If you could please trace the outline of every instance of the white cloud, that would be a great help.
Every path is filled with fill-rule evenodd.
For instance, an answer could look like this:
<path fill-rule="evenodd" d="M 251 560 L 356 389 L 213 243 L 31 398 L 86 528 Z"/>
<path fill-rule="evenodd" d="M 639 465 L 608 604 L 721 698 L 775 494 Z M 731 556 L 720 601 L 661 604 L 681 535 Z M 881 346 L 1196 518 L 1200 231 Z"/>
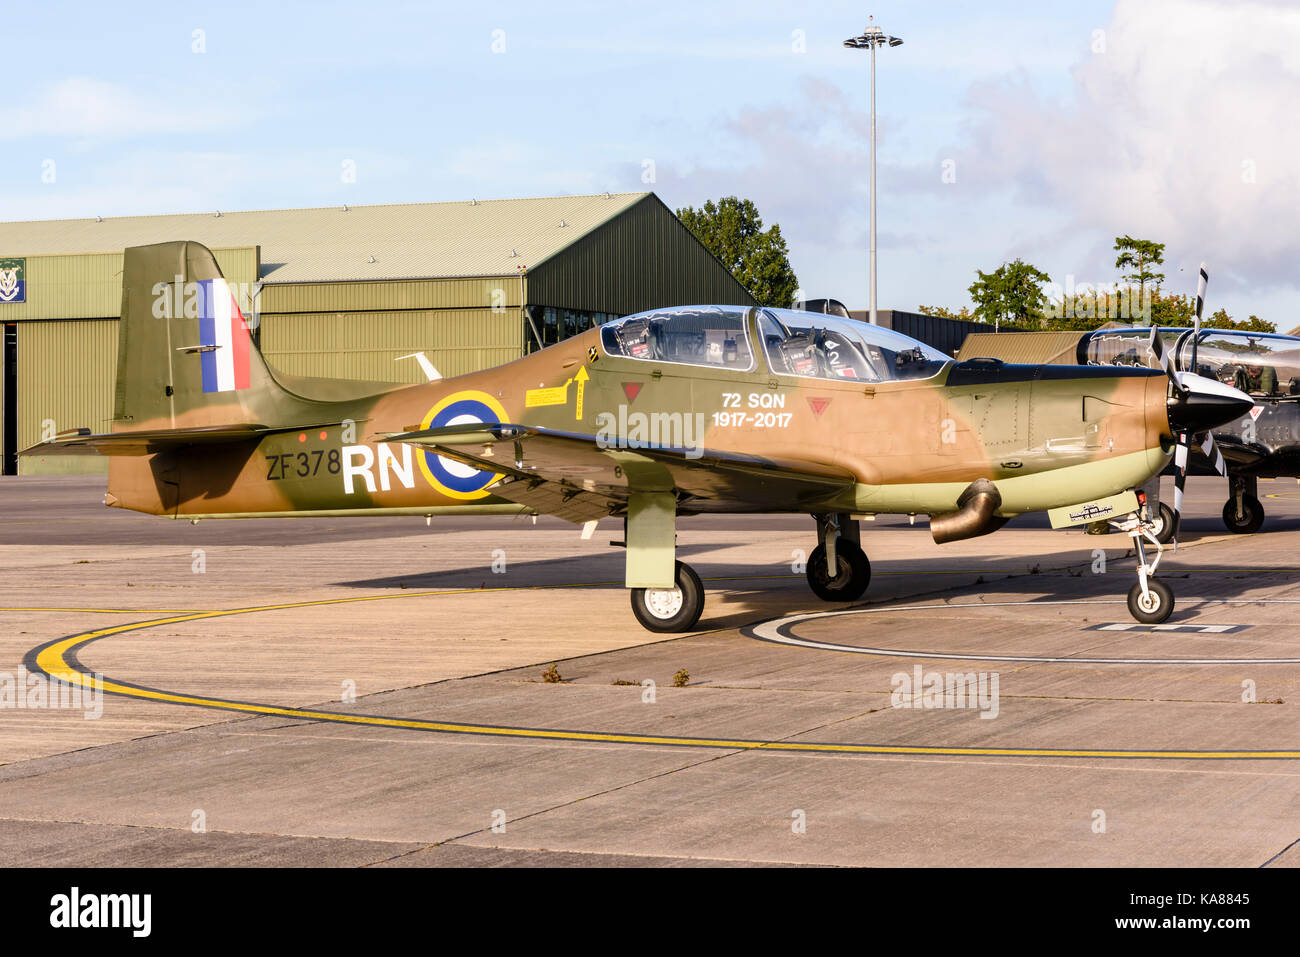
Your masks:
<path fill-rule="evenodd" d="M 1293 3 L 1219 0 L 1119 0 L 1105 35 L 1105 52 L 1087 55 L 1073 70 L 1073 89 L 1061 102 L 1042 97 L 1023 76 L 972 85 L 970 100 L 978 115 L 958 162 L 967 183 L 980 189 L 1006 192 L 1015 203 L 1044 212 L 1030 242 L 1059 250 L 1087 235 L 1093 259 L 1083 270 L 1101 270 L 1111 236 L 1129 233 L 1167 243 L 1171 282 L 1182 265 L 1208 260 L 1213 276 L 1239 294 L 1300 284 L 1300 232 L 1294 227 L 1300 197 L 1300 127 L 1294 116 L 1300 98 L 1300 10 Z"/>
<path fill-rule="evenodd" d="M 797 101 L 791 106 L 747 107 L 716 121 L 721 134 L 710 137 L 705 155 L 660 158 L 655 189 L 670 206 L 698 205 L 730 194 L 753 200 L 768 226 L 778 222 L 790 248 L 792 264 L 805 288 L 847 297 L 835 278 L 841 258 L 849 263 L 865 249 L 866 195 L 866 165 L 869 117 L 851 105 L 841 88 L 821 79 L 802 77 Z"/>
<path fill-rule="evenodd" d="M 60 137 L 95 140 L 123 138 L 142 134 L 183 133 L 228 127 L 248 119 L 247 112 L 217 105 L 229 97 L 204 97 L 173 89 L 167 94 L 140 95 L 120 85 L 84 76 L 73 76 L 51 86 L 29 103 L 7 105 L 0 109 L 0 140 Z"/>

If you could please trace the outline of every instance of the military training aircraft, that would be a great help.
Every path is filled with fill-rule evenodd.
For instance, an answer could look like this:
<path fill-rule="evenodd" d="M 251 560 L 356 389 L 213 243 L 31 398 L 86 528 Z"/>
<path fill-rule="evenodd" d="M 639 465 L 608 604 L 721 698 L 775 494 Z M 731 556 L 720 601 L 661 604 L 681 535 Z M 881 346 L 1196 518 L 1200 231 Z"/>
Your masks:
<path fill-rule="evenodd" d="M 984 535 L 1023 513 L 1046 510 L 1055 528 L 1108 520 L 1133 538 L 1140 565 L 1128 606 L 1138 621 L 1163 622 L 1173 609 L 1171 589 L 1153 577 L 1161 555 L 1139 487 L 1168 464 L 1177 439 L 1236 419 L 1252 406 L 1251 397 L 1220 381 L 1142 367 L 1011 365 L 993 359 L 956 363 L 935 349 L 881 327 L 806 311 L 726 305 L 668 307 L 615 320 L 495 369 L 420 384 L 378 386 L 284 375 L 266 365 L 210 250 L 183 240 L 125 250 L 115 411 L 110 432 L 74 429 L 22 454 L 101 454 L 111 457 L 105 504 L 175 518 L 543 513 L 584 525 L 611 516 L 624 518 L 625 578 L 637 619 L 652 632 L 684 631 L 696 625 L 705 601 L 700 579 L 675 553 L 676 517 L 700 513 L 805 513 L 814 517 L 818 543 L 806 563 L 808 584 L 825 601 L 856 601 L 869 585 L 870 564 L 860 545 L 858 519 L 879 514 L 929 515 L 932 538 L 941 543 Z"/>
<path fill-rule="evenodd" d="M 1258 493 L 1259 478 L 1300 478 L 1300 337 L 1234 329 L 1202 328 L 1160 327 L 1153 331 L 1151 327 L 1111 327 L 1078 333 L 1073 359 L 1083 366 L 1144 366 L 1158 370 L 1167 363 L 1175 373 L 1193 371 L 1199 376 L 1227 383 L 1252 398 L 1252 405 L 1236 419 L 1213 428 L 1204 452 L 1200 443 L 1192 444 L 1189 471 L 1192 475 L 1226 475 L 1230 494 L 1222 510 L 1223 525 L 1233 533 L 1254 533 L 1262 527 L 1265 515 Z M 1057 351 L 1061 347 L 1051 332 L 999 336 L 981 335 L 962 348 L 963 355 L 970 349 L 982 356 L 1005 359 L 1035 348 L 1025 337 L 1041 336 L 1041 351 Z M 1156 535 L 1163 544 L 1173 539 L 1173 509 L 1162 503 L 1153 515 Z M 1147 488 L 1152 506 L 1158 504 L 1158 485 Z"/>
<path fill-rule="evenodd" d="M 1252 397 L 1252 405 L 1243 415 L 1212 430 L 1213 441 L 1222 458 L 1194 453 L 1190 474 L 1227 474 L 1230 495 L 1221 513 L 1226 528 L 1235 533 L 1250 533 L 1261 529 L 1265 515 L 1258 494 L 1258 478 L 1300 477 L 1300 337 L 1234 330 L 1161 327 L 1159 335 L 1176 368 L 1227 383 Z M 1159 367 L 1159 361 L 1149 346 L 1150 328 L 1107 329 L 1089 334 L 1079 347 L 1084 362 L 1095 365 L 1136 364 Z"/>

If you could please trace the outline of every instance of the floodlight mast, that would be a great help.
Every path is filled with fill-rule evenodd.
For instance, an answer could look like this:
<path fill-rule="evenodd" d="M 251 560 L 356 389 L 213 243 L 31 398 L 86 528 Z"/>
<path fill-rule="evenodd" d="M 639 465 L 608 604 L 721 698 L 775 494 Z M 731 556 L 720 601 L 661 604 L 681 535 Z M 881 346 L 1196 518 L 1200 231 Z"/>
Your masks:
<path fill-rule="evenodd" d="M 881 28 L 872 22 L 861 35 L 845 40 L 842 45 L 851 49 L 871 49 L 870 82 L 870 158 L 869 162 L 870 176 L 870 193 L 869 197 L 870 213 L 869 322 L 877 325 L 877 208 L 876 185 L 876 47 L 884 45 L 895 47 L 902 45 L 902 39 L 885 34 Z"/>

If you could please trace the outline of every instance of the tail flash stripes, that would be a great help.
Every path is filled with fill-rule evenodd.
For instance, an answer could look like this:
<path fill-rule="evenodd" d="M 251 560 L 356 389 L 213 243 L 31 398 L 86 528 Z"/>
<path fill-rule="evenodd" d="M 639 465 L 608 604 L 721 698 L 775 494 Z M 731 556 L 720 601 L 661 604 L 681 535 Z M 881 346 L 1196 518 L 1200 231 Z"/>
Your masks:
<path fill-rule="evenodd" d="M 230 289 L 223 278 L 198 281 L 200 341 L 205 348 L 201 353 L 202 375 L 202 392 L 217 393 L 247 389 L 250 385 L 250 335 L 241 312 Z"/>

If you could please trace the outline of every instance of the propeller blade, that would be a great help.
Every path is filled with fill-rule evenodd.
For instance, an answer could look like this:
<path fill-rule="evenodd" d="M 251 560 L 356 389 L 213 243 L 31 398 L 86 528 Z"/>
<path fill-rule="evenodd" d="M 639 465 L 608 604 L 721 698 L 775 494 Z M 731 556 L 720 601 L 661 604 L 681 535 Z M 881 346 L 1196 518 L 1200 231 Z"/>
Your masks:
<path fill-rule="evenodd" d="M 1208 268 L 1204 262 L 1200 264 L 1197 293 L 1195 305 L 1194 331 L 1191 346 L 1191 359 L 1189 371 L 1199 375 L 1199 369 L 1197 363 L 1197 355 L 1198 343 L 1201 330 L 1201 322 L 1208 281 Z"/>
<path fill-rule="evenodd" d="M 1177 436 L 1174 461 L 1176 469 L 1175 480 L 1174 515 L 1172 533 L 1176 551 L 1178 542 L 1177 538 L 1181 515 L 1184 491 L 1189 465 L 1188 433 L 1180 432 Z M 1216 443 L 1211 432 L 1205 432 L 1202 440 L 1198 437 L 1200 449 L 1210 460 L 1218 474 L 1226 476 L 1227 472 L 1224 458 Z"/>
<path fill-rule="evenodd" d="M 1199 271 L 1189 369 L 1190 374 L 1180 378 L 1173 370 L 1173 357 L 1168 354 L 1159 338 L 1156 327 L 1152 329 L 1152 350 L 1161 361 L 1176 390 L 1181 394 L 1181 399 L 1175 404 L 1176 416 L 1186 419 L 1203 416 L 1207 419 L 1222 415 L 1224 410 L 1240 406 L 1248 397 L 1234 389 L 1230 391 L 1213 389 L 1214 394 L 1207 394 L 1204 387 L 1198 390 L 1199 368 L 1197 362 L 1197 350 L 1208 280 L 1208 267 L 1202 262 Z M 1177 432 L 1174 462 L 1176 469 L 1172 535 L 1176 551 L 1185 487 L 1189 464 L 1190 432 L 1181 428 Z M 1218 473 L 1226 476 L 1226 466 L 1222 455 L 1213 440 L 1212 433 L 1207 430 L 1199 448 L 1212 460 Z"/>
<path fill-rule="evenodd" d="M 1211 461 L 1218 474 L 1226 476 L 1226 464 L 1223 456 L 1217 445 L 1214 441 L 1212 433 L 1207 432 L 1203 441 L 1200 446 L 1202 451 Z"/>
<path fill-rule="evenodd" d="M 1176 551 L 1187 474 L 1189 454 L 1189 448 L 1188 444 L 1189 434 L 1184 431 L 1180 431 L 1177 436 L 1174 461 L 1176 470 L 1172 528 L 1172 535 Z"/>
<path fill-rule="evenodd" d="M 1159 327 L 1152 325 L 1149 343 L 1150 350 L 1163 370 L 1170 380 L 1174 389 L 1181 394 L 1183 390 L 1175 369 L 1173 355 L 1166 347 L 1162 338 L 1159 333 Z"/>

